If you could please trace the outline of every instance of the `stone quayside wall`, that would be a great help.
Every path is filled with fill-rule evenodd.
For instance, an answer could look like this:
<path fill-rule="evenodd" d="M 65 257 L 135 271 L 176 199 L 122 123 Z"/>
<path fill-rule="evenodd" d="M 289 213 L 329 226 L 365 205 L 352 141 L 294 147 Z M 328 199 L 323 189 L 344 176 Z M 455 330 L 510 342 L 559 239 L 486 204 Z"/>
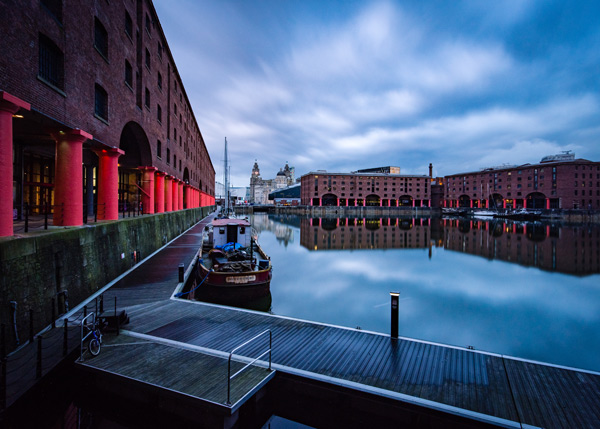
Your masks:
<path fill-rule="evenodd" d="M 146 257 L 180 234 L 212 211 L 214 207 L 204 207 L 102 223 L 19 238 L 13 238 L 0 241 L 0 321 L 6 328 L 7 353 L 16 347 L 11 308 L 11 301 L 17 302 L 17 328 L 21 344 L 27 341 L 29 334 L 29 311 L 33 308 L 34 334 L 51 323 L 52 311 L 52 298 L 56 298 L 57 314 L 64 311 L 62 296 L 57 297 L 58 292 L 67 290 L 70 309 L 78 304 L 134 265 L 134 251 L 138 261 Z"/>

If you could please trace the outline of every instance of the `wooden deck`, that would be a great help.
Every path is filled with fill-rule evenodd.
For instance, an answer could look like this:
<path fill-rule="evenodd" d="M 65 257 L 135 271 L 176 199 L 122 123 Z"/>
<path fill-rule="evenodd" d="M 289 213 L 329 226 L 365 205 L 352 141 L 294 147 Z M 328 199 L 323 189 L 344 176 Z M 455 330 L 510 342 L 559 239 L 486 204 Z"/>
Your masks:
<path fill-rule="evenodd" d="M 76 364 L 90 369 L 124 377 L 155 389 L 166 389 L 178 395 L 184 395 L 209 404 L 230 413 L 234 412 L 250 397 L 275 376 L 273 371 L 256 366 L 250 366 L 231 382 L 229 402 L 227 397 L 228 358 L 200 352 L 192 347 L 181 344 L 158 342 L 148 338 L 141 338 L 124 333 L 118 336 L 105 336 L 106 341 L 102 346 L 101 353 L 95 358 L 88 353 L 84 354 L 84 359 Z M 246 364 L 237 360 L 231 360 L 231 374 L 233 375 Z"/>
<path fill-rule="evenodd" d="M 130 337 L 154 338 L 154 345 L 143 345 L 158 356 L 164 353 L 185 353 L 168 349 L 167 344 L 184 344 L 195 351 L 201 351 L 213 356 L 224 356 L 238 345 L 268 328 L 273 332 L 273 366 L 276 370 L 365 392 L 423 407 L 508 427 L 532 426 L 549 428 L 600 427 L 600 374 L 521 360 L 510 357 L 402 338 L 395 341 L 386 335 L 298 320 L 290 318 L 170 298 L 177 283 L 176 267 L 181 262 L 190 264 L 201 242 L 200 232 L 206 222 L 204 221 L 105 292 L 107 303 L 116 295 L 120 308 L 125 307 L 132 321 L 124 328 Z M 142 353 L 136 353 L 123 347 L 108 351 L 103 350 L 97 361 L 102 370 L 127 372 L 130 376 L 158 383 L 167 380 L 157 380 Z M 256 343 L 243 350 L 248 356 L 256 356 L 265 345 Z M 182 361 L 201 359 L 187 355 Z M 215 399 L 222 398 L 222 391 Z"/>

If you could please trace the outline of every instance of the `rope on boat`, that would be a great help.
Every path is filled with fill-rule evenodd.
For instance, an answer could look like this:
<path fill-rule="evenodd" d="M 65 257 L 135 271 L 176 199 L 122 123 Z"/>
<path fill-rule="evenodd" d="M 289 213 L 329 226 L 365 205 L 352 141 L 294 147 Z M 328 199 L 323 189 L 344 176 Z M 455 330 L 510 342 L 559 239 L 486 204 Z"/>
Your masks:
<path fill-rule="evenodd" d="M 209 274 L 213 272 L 213 269 L 211 268 L 202 281 L 193 289 L 187 292 L 180 292 L 176 294 L 175 293 L 175 297 L 181 297 L 194 291 L 200 287 L 206 279 L 207 278 Z"/>

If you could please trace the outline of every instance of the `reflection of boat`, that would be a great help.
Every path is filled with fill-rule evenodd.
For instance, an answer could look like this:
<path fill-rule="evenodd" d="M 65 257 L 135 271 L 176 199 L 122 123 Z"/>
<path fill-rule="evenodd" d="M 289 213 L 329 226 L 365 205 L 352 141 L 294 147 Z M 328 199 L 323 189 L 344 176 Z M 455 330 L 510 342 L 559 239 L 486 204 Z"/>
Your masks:
<path fill-rule="evenodd" d="M 268 293 L 272 274 L 272 268 L 270 260 L 252 236 L 252 230 L 250 222 L 246 219 L 224 219 L 215 219 L 212 223 L 212 230 L 208 229 L 207 239 L 203 246 L 202 257 L 199 261 L 198 281 L 203 283 L 201 288 L 211 292 L 213 296 L 225 298 L 232 297 L 243 299 L 251 299 Z"/>
<path fill-rule="evenodd" d="M 509 211 L 505 213 L 498 213 L 493 217 L 524 221 L 531 220 L 540 220 L 542 215 L 540 211 L 533 211 L 525 209 L 519 209 L 517 210 Z"/>
<path fill-rule="evenodd" d="M 476 210 L 472 212 L 469 215 L 475 218 L 488 218 L 496 216 L 499 212 L 488 210 Z"/>
<path fill-rule="evenodd" d="M 467 210 L 463 209 L 455 208 L 448 208 L 444 207 L 446 208 L 442 208 L 442 212 L 444 215 L 453 216 L 464 216 L 467 214 Z"/>

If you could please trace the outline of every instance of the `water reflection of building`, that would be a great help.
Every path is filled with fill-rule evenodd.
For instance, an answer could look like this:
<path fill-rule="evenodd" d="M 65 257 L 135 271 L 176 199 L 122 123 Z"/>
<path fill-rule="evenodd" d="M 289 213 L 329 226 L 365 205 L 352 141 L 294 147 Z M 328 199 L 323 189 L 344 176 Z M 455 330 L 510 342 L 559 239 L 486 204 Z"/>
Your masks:
<path fill-rule="evenodd" d="M 265 231 L 269 231 L 273 233 L 278 241 L 284 244 L 285 248 L 290 243 L 294 243 L 294 232 L 292 228 L 286 224 L 286 218 L 294 218 L 297 222 L 298 218 L 297 216 L 282 215 L 276 217 L 272 217 L 265 215 L 254 215 L 252 219 L 252 225 L 258 232 Z M 299 224 L 295 226 L 299 228 Z"/>
<path fill-rule="evenodd" d="M 451 250 L 532 267 L 574 275 L 586 275 L 600 273 L 600 227 L 569 227 L 547 224 L 489 220 L 430 219 L 426 218 L 407 219 L 403 218 L 366 219 L 346 218 L 306 218 L 300 220 L 301 232 L 301 245 L 310 250 L 394 249 L 442 247 Z"/>
<path fill-rule="evenodd" d="M 426 248 L 430 246 L 430 231 L 428 218 L 407 219 L 395 218 L 370 219 L 358 218 L 314 218 L 301 220 L 301 245 L 310 250 L 327 250 L 382 249 L 405 248 Z"/>
<path fill-rule="evenodd" d="M 443 248 L 519 264 L 526 266 L 532 266 L 540 269 L 578 275 L 600 273 L 600 251 L 598 247 L 600 240 L 600 229 L 584 227 L 562 227 L 555 225 L 546 225 L 537 223 L 502 222 L 450 220 L 444 219 L 443 224 Z"/>

